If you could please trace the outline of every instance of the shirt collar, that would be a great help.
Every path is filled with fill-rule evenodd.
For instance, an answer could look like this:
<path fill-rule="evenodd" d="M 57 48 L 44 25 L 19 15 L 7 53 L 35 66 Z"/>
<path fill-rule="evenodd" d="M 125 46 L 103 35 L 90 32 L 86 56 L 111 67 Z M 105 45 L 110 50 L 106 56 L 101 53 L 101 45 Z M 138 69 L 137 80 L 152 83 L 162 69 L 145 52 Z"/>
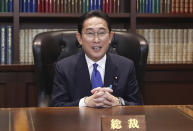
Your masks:
<path fill-rule="evenodd" d="M 96 62 L 92 60 L 85 54 L 85 56 L 88 67 L 89 69 L 92 65 L 93 66 L 94 63 L 97 63 L 99 67 L 100 66 L 103 70 L 105 70 L 106 58 L 106 53 L 103 57 L 103 58 Z"/>

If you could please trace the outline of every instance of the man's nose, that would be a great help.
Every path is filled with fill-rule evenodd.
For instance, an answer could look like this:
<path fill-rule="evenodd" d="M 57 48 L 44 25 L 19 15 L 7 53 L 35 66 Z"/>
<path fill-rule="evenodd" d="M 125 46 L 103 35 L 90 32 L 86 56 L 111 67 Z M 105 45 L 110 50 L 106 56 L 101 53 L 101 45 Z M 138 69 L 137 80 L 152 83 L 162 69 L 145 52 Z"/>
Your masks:
<path fill-rule="evenodd" d="M 100 40 L 99 37 L 98 33 L 95 33 L 94 36 L 94 41 L 98 42 Z"/>

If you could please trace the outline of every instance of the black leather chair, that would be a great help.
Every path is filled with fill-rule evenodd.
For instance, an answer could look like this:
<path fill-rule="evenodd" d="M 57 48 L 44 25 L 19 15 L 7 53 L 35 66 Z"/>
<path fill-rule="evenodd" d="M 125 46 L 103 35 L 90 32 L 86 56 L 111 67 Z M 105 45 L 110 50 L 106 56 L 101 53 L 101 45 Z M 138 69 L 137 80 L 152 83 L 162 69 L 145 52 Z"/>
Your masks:
<path fill-rule="evenodd" d="M 38 87 L 38 106 L 48 106 L 49 100 L 52 90 L 52 84 L 54 73 L 54 69 L 56 61 L 65 57 L 69 56 L 78 52 L 81 50 L 81 47 L 76 39 L 75 35 L 76 31 L 53 31 L 51 32 L 47 32 L 38 34 L 35 38 L 33 42 L 33 50 L 35 66 L 36 76 Z M 136 74 L 138 82 L 141 88 L 142 88 L 142 84 L 144 75 L 144 72 L 147 60 L 148 50 L 148 44 L 146 40 L 141 36 L 137 34 L 133 33 L 125 32 L 115 32 L 115 34 L 111 43 L 109 50 L 110 51 L 126 57 L 132 59 L 134 62 L 136 70 Z"/>

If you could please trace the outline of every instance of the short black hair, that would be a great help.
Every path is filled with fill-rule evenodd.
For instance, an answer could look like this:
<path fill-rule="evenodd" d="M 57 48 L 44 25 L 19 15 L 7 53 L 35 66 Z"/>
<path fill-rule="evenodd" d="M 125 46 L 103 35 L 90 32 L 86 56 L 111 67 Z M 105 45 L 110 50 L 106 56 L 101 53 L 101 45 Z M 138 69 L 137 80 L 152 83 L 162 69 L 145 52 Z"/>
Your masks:
<path fill-rule="evenodd" d="M 109 31 L 110 33 L 111 31 L 111 25 L 109 16 L 105 13 L 99 10 L 94 10 L 87 12 L 83 14 L 80 18 L 78 25 L 78 31 L 81 35 L 84 21 L 92 17 L 98 17 L 104 19 L 107 23 Z"/>

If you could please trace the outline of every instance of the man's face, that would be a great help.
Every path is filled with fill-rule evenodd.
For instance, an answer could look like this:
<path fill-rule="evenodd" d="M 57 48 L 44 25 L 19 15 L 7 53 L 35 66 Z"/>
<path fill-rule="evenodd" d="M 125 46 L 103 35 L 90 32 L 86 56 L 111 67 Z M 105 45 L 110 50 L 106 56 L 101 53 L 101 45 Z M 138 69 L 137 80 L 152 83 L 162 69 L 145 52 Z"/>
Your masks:
<path fill-rule="evenodd" d="M 86 19 L 83 24 L 82 35 L 78 33 L 76 35 L 79 42 L 87 56 L 94 61 L 97 61 L 101 59 L 106 53 L 109 47 L 109 45 L 111 41 L 113 36 L 113 32 L 110 32 L 109 34 L 109 30 L 107 24 L 107 23 L 104 19 L 97 17 L 93 17 Z"/>

